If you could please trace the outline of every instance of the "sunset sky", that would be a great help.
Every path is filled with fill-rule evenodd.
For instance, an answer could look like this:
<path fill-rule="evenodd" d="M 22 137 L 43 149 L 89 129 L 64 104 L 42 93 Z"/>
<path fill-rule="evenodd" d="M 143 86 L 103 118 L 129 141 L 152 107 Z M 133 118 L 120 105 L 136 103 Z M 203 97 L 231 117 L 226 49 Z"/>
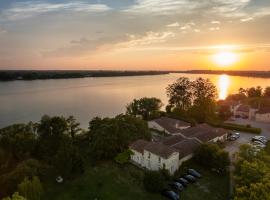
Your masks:
<path fill-rule="evenodd" d="M 19 0 L 0 0 L 0 69 L 77 69 L 150 70 L 224 69 L 245 70 L 270 70 L 270 0 L 75 0 L 71 1 L 57 0 L 37 0 L 33 1 Z"/>

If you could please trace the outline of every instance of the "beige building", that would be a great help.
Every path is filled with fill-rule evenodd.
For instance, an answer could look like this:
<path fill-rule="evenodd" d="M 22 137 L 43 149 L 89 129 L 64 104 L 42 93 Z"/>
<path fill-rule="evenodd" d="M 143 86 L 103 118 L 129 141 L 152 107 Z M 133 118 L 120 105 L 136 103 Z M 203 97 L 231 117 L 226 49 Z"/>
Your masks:
<path fill-rule="evenodd" d="M 189 128 L 191 126 L 190 123 L 189 123 L 179 120 L 166 117 L 160 117 L 162 118 L 155 119 L 148 122 L 148 127 L 159 131 L 164 131 L 168 134 L 173 135 L 179 134 L 181 131 L 181 130 Z"/>
<path fill-rule="evenodd" d="M 270 123 L 270 107 L 262 107 L 264 108 L 260 108 L 255 114 L 255 120 L 261 122 L 266 122 Z"/>

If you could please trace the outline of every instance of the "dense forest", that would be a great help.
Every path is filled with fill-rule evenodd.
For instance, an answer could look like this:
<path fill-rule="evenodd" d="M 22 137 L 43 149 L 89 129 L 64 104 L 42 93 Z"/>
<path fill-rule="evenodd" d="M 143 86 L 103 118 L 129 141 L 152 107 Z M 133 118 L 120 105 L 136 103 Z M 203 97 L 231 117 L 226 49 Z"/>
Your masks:
<path fill-rule="evenodd" d="M 266 78 L 270 78 L 270 71 L 238 71 L 216 70 L 198 70 L 176 71 L 121 71 L 99 70 L 48 70 L 44 71 L 40 70 L 0 70 L 0 81 L 24 80 L 28 80 L 51 79 L 61 79 L 74 78 L 97 77 L 109 77 L 130 76 L 134 76 L 155 75 L 159 75 L 171 73 L 180 73 L 201 74 L 225 74 L 233 76 L 253 77 Z"/>
<path fill-rule="evenodd" d="M 233 76 L 251 77 L 265 78 L 269 78 L 270 76 L 270 71 L 243 71 L 225 70 L 189 70 L 187 71 L 181 71 L 181 73 L 199 74 L 225 74 Z"/>
<path fill-rule="evenodd" d="M 74 70 L 51 70 L 53 71 L 48 70 L 44 71 L 40 70 L 4 70 L 0 71 L 0 81 L 24 80 L 28 80 L 49 79 L 58 79 L 75 78 L 96 77 L 106 77 L 127 76 L 133 76 L 154 75 L 158 75 L 170 73 L 166 71 L 115 71 L 93 70 L 86 71 Z"/>

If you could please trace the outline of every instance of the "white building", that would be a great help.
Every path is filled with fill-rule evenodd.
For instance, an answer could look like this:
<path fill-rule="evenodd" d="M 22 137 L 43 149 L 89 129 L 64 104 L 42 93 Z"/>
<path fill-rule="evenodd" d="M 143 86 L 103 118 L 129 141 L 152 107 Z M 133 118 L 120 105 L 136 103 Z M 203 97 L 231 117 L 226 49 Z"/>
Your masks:
<path fill-rule="evenodd" d="M 183 162 L 191 158 L 196 147 L 200 145 L 199 141 L 192 139 L 186 139 L 179 135 L 173 136 L 168 137 L 163 141 L 159 143 L 153 142 L 148 142 L 144 140 L 138 140 L 130 145 L 130 150 L 134 153 L 131 157 L 132 162 L 141 167 L 151 170 L 156 171 L 160 169 L 167 169 L 171 175 L 179 168 Z"/>
<path fill-rule="evenodd" d="M 270 107 L 262 107 L 264 108 L 260 108 L 255 114 L 255 120 L 261 122 L 265 122 L 270 123 Z"/>
<path fill-rule="evenodd" d="M 166 133 L 171 135 L 175 135 L 181 132 L 181 130 L 189 128 L 191 126 L 190 123 L 185 122 L 183 121 L 170 118 L 166 117 L 160 117 L 162 118 L 155 119 L 151 121 L 148 122 L 148 127 L 159 131 L 165 131 Z"/>
<path fill-rule="evenodd" d="M 174 149 L 164 145 L 160 143 L 148 142 L 144 140 L 138 140 L 136 141 L 130 145 L 130 148 L 134 154 L 130 156 L 133 162 L 141 167 L 146 168 L 146 169 L 156 171 L 160 169 L 165 169 L 169 171 L 171 175 L 172 174 L 178 169 L 178 165 L 179 153 Z"/>

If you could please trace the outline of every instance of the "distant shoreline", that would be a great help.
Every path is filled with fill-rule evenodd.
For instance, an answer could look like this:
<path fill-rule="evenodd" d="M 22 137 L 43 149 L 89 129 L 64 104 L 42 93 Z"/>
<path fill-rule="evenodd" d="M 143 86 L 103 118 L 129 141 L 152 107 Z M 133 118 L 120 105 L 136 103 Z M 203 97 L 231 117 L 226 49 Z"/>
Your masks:
<path fill-rule="evenodd" d="M 26 80 L 38 80 L 59 79 L 71 79 L 78 78 L 99 77 L 113 77 L 134 76 L 159 75 L 167 74 L 171 72 L 165 71 L 106 71 L 101 70 L 99 71 L 93 70 L 85 71 L 87 70 L 82 71 L 78 70 L 49 70 L 45 71 L 29 70 L 0 70 L 0 81 L 5 81 Z"/>
<path fill-rule="evenodd" d="M 119 71 L 97 70 L 0 70 L 0 81 L 30 80 L 36 80 L 59 79 L 72 79 L 76 78 L 99 77 L 112 77 L 135 76 L 159 75 L 163 75 L 173 73 L 199 74 L 213 74 L 218 75 L 225 74 L 233 76 L 249 77 L 260 78 L 270 78 L 270 71 L 240 71 L 218 70 L 197 70 L 175 71 Z"/>
<path fill-rule="evenodd" d="M 250 77 L 259 78 L 270 78 L 270 71 L 241 71 L 223 70 L 190 70 L 186 71 L 178 71 L 178 73 L 198 74 L 212 74 L 219 75 L 224 74 L 232 76 Z"/>

